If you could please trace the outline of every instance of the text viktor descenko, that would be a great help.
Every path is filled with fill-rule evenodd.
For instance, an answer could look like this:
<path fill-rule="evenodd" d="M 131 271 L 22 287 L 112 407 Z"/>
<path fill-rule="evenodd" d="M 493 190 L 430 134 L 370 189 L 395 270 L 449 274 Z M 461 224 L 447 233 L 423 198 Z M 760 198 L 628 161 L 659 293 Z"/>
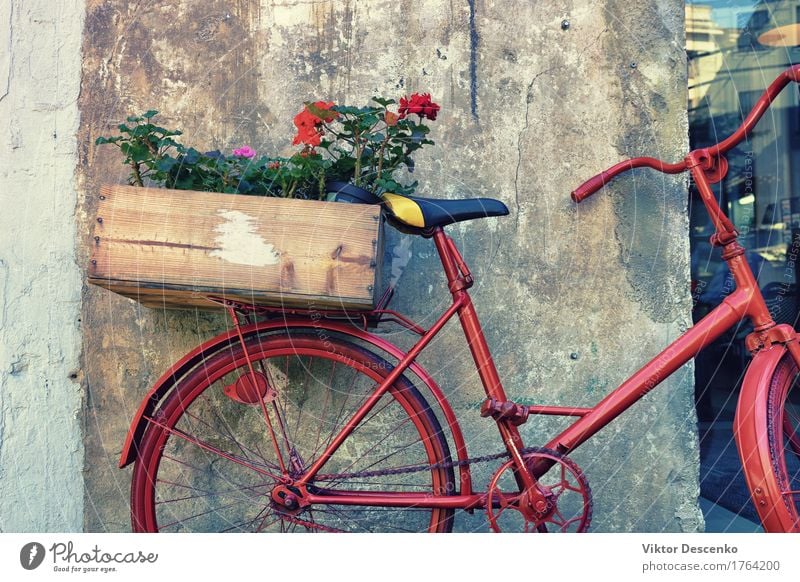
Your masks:
<path fill-rule="evenodd" d="M 718 554 L 734 554 L 738 552 L 738 547 L 726 544 L 719 546 L 695 546 L 684 543 L 680 545 L 671 546 L 649 543 L 651 544 L 642 544 L 642 549 L 645 554 L 657 554 L 661 553 L 670 554 L 705 554 L 709 553 Z"/>

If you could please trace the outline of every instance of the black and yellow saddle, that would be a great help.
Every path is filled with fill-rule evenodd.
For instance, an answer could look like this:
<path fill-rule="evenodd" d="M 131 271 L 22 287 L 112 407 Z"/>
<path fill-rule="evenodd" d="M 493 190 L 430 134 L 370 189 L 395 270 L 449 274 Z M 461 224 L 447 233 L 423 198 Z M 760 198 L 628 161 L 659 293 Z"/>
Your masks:
<path fill-rule="evenodd" d="M 430 199 L 387 193 L 382 195 L 383 204 L 392 218 L 402 225 L 416 229 L 430 229 L 477 218 L 509 215 L 509 210 L 504 204 L 498 200 L 487 198 L 461 199 L 457 200 L 439 199 Z"/>

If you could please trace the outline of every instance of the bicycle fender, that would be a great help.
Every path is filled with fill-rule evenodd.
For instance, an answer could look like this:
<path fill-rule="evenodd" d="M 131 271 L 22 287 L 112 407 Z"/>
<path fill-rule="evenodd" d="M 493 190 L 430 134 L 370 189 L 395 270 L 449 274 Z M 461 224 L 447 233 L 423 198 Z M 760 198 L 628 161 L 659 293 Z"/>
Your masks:
<path fill-rule="evenodd" d="M 136 460 L 139 445 L 148 425 L 148 419 L 178 381 L 195 366 L 203 360 L 240 341 L 236 329 L 222 333 L 197 347 L 171 366 L 155 383 L 141 403 L 131 423 L 119 460 L 119 467 L 124 468 Z M 360 340 L 398 359 L 406 354 L 396 346 L 374 334 L 348 324 L 332 321 L 296 318 L 259 322 L 241 328 L 242 334 L 245 338 L 265 332 L 273 331 L 306 329 L 312 333 L 334 332 L 347 337 Z M 417 375 L 434 398 L 441 410 L 451 434 L 459 462 L 468 460 L 465 440 L 453 410 L 441 389 L 432 377 L 418 363 L 414 362 L 408 368 Z M 460 470 L 460 493 L 471 494 L 471 478 L 469 468 L 465 463 Z"/>
<path fill-rule="evenodd" d="M 774 344 L 756 353 L 748 368 L 741 389 L 734 421 L 734 435 L 749 491 L 754 504 L 765 530 L 769 532 L 783 532 L 793 529 L 794 523 L 786 523 L 787 518 L 783 513 L 773 509 L 775 503 L 783 503 L 779 485 L 773 471 L 769 454 L 769 438 L 766 412 L 768 404 L 769 384 L 782 358 L 788 351 L 784 344 Z"/>

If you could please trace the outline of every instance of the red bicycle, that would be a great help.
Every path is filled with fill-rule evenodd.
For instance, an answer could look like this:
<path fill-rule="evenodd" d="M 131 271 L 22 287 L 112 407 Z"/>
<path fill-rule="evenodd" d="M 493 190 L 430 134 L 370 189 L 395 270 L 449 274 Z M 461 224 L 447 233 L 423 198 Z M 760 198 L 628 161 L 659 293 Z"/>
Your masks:
<path fill-rule="evenodd" d="M 119 465 L 134 463 L 131 508 L 134 531 L 450 531 L 455 510 L 482 511 L 494 531 L 587 531 L 593 514 L 589 482 L 570 454 L 726 331 L 747 317 L 755 328 L 745 342 L 753 357 L 743 382 L 733 429 L 752 499 L 766 531 L 800 532 L 800 399 L 797 392 L 800 345 L 794 328 L 774 323 L 738 241 L 736 229 L 718 205 L 710 187 L 727 173 L 725 154 L 746 137 L 780 91 L 791 82 L 800 82 L 800 66 L 793 66 L 774 80 L 735 134 L 715 146 L 690 152 L 683 161 L 671 164 L 652 158 L 635 158 L 620 163 L 585 182 L 571 194 L 579 203 L 624 171 L 645 166 L 671 175 L 689 170 L 716 230 L 710 242 L 721 248 L 737 287 L 721 304 L 592 408 L 520 405 L 507 399 L 468 292 L 474 280 L 455 244 L 442 230 L 448 224 L 476 218 L 509 214 L 504 204 L 494 200 L 433 200 L 386 194 L 384 200 L 388 221 L 405 232 L 433 238 L 453 302 L 428 330 L 387 307 L 388 296 L 375 311 L 354 315 L 341 312 L 265 308 L 222 300 L 234 323 L 232 329 L 203 344 L 172 366 L 155 384 L 134 418 Z M 504 448 L 499 454 L 470 458 L 457 418 L 437 382 L 416 362 L 419 355 L 452 317 L 458 316 L 486 394 L 480 415 L 495 420 Z M 575 418 L 571 425 L 540 447 L 526 447 L 517 428 L 532 415 L 557 415 Z M 369 330 L 383 322 L 395 322 L 420 336 L 407 352 Z M 473 489 L 471 466 L 484 461 L 499 462 L 486 491 Z"/>

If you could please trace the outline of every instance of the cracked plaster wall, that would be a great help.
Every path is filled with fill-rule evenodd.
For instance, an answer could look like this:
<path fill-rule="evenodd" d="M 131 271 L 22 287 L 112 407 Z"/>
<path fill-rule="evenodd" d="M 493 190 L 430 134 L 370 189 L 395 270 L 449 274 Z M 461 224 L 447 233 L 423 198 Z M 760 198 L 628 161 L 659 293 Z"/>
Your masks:
<path fill-rule="evenodd" d="M 84 4 L 78 0 L 7 0 L 0 3 L 0 197 L 4 205 L 0 217 L 0 532 L 55 531 L 81 531 L 83 527 L 83 449 L 81 425 L 80 316 L 81 273 L 76 262 L 75 210 L 77 197 L 74 173 L 77 160 L 76 135 L 79 121 L 80 53 Z"/>
<path fill-rule="evenodd" d="M 376 93 L 392 95 L 429 90 L 443 110 L 432 132 L 438 146 L 417 161 L 422 196 L 490 196 L 502 199 L 511 209 L 510 217 L 462 223 L 450 229 L 477 275 L 473 296 L 510 397 L 520 402 L 590 406 L 662 348 L 690 322 L 687 198 L 684 181 L 640 172 L 576 208 L 568 192 L 582 181 L 623 158 L 641 154 L 679 160 L 687 149 L 686 84 L 682 1 L 658 0 L 639 2 L 568 0 L 529 3 L 483 0 L 426 2 L 423 10 L 409 0 L 289 2 L 165 0 L 135 4 L 118 0 L 87 0 L 80 127 L 81 231 L 87 241 L 93 194 L 102 181 L 126 179 L 112 151 L 96 150 L 92 143 L 130 113 L 153 107 L 163 112 L 165 124 L 182 126 L 187 144 L 228 149 L 246 143 L 265 151 L 284 151 L 292 136 L 291 119 L 303 101 L 319 99 L 360 103 Z M 93 287 L 84 291 L 86 382 L 88 397 L 86 434 L 86 530 L 127 531 L 129 472 L 115 468 L 128 423 L 148 387 L 175 359 L 226 325 L 219 316 L 151 311 Z M 595 490 L 595 531 L 695 531 L 703 527 L 697 503 L 698 450 L 692 394 L 693 368 L 687 366 L 574 455 Z M 422 360 L 450 396 L 463 420 L 472 455 L 497 451 L 496 429 L 476 414 L 483 394 L 457 326 L 449 326 Z M 429 240 L 402 241 L 401 235 L 390 234 L 399 254 L 412 253 L 394 305 L 428 325 L 449 300 Z M 522 432 L 534 444 L 558 423 L 551 419 L 531 419 Z M 483 486 L 494 468 L 479 467 L 476 480 Z M 459 529 L 480 527 L 465 517 Z"/>

